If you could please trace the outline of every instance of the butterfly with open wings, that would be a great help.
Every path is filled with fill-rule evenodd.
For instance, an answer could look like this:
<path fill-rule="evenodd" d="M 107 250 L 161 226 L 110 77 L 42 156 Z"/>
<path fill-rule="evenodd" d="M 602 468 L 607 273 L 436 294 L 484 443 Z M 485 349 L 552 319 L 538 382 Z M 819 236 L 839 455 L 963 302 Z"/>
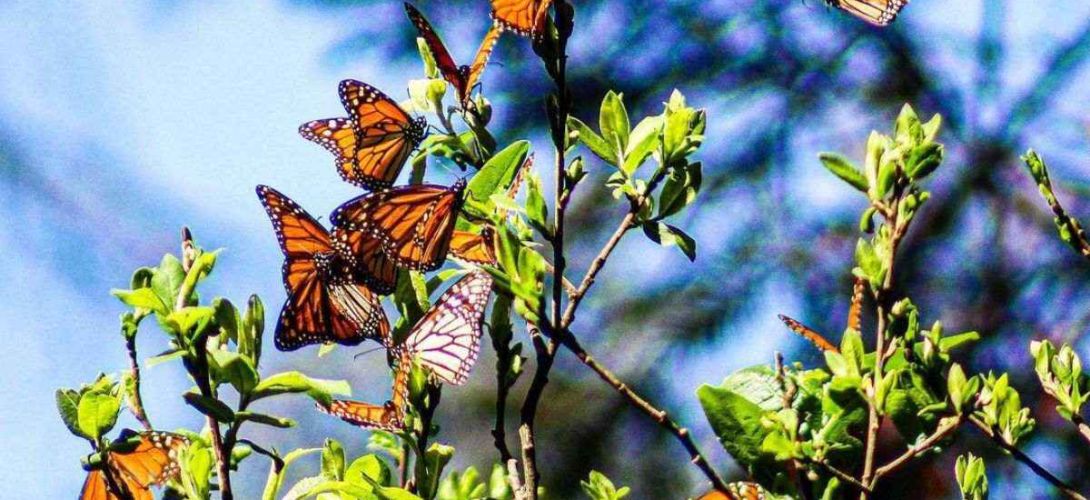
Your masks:
<path fill-rule="evenodd" d="M 436 64 L 444 79 L 455 88 L 459 104 L 465 109 L 471 105 L 471 94 L 474 88 L 478 83 L 496 44 L 503 32 L 503 28 L 494 25 L 486 34 L 481 43 L 471 65 L 458 65 L 453 58 L 443 42 L 423 14 L 409 3 L 405 3 L 405 8 L 408 16 L 424 40 L 435 59 Z"/>

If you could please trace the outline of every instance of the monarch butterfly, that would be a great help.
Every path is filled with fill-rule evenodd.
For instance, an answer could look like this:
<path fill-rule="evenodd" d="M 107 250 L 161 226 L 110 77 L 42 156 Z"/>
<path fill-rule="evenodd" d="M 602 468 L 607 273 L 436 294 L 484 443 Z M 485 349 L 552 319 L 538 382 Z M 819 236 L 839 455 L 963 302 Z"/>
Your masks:
<path fill-rule="evenodd" d="M 340 99 L 349 114 L 349 118 L 330 118 L 311 121 L 299 126 L 299 132 L 303 137 L 324 147 L 335 155 L 339 174 L 345 181 L 369 190 L 385 188 L 391 186 L 398 176 L 408 156 L 427 135 L 427 123 L 423 117 L 413 118 L 388 96 L 370 85 L 349 79 L 341 82 L 339 86 Z"/>
<path fill-rule="evenodd" d="M 847 329 L 861 331 L 861 324 L 862 302 L 863 296 L 865 289 L 866 283 L 862 278 L 856 277 L 854 281 L 852 299 L 848 314 L 848 320 Z"/>
<path fill-rule="evenodd" d="M 472 264 L 483 265 L 497 265 L 494 243 L 495 234 L 493 227 L 485 226 L 477 233 L 466 231 L 454 231 L 451 239 L 450 252 L 452 257 Z"/>
<path fill-rule="evenodd" d="M 353 231 L 335 227 L 332 236 L 338 246 L 347 250 L 358 263 L 362 271 L 360 279 L 365 284 L 375 293 L 381 295 L 386 295 L 391 293 L 395 290 L 398 276 L 397 269 L 393 261 L 388 258 L 382 250 L 382 240 L 374 237 L 369 232 Z"/>
<path fill-rule="evenodd" d="M 768 498 L 764 490 L 759 484 L 751 482 L 735 482 L 727 485 L 728 492 L 724 493 L 717 490 L 713 490 L 701 496 L 698 500 L 763 500 Z"/>
<path fill-rule="evenodd" d="M 491 0 L 492 11 L 491 16 L 497 26 L 511 30 L 521 35 L 526 36 L 540 37 L 545 24 L 545 19 L 548 9 L 553 0 Z"/>
<path fill-rule="evenodd" d="M 412 329 L 397 349 L 412 358 L 418 359 L 421 365 L 427 367 L 433 376 L 446 383 L 460 385 L 468 381 L 468 375 L 478 355 L 484 314 L 490 294 L 493 280 L 489 274 L 482 270 L 475 270 L 463 277 L 442 294 L 424 316 Z"/>
<path fill-rule="evenodd" d="M 153 499 L 150 489 L 152 485 L 161 485 L 179 474 L 178 454 L 182 448 L 188 445 L 188 441 L 185 437 L 175 434 L 152 431 L 141 433 L 125 430 L 106 453 L 105 468 L 90 471 L 83 485 L 80 496 L 81 500 L 119 500 L 123 498 L 131 498 L 137 500 Z"/>
<path fill-rule="evenodd" d="M 422 271 L 431 271 L 437 269 L 445 262 L 457 216 L 464 200 L 462 196 L 466 185 L 465 180 L 460 180 L 450 187 L 426 184 L 405 186 L 363 195 L 348 201 L 335 209 L 331 216 L 332 223 L 341 230 L 362 232 L 380 240 L 382 252 L 398 267 Z"/>
<path fill-rule="evenodd" d="M 306 345 L 331 341 L 354 346 L 368 337 L 385 341 L 389 332 L 389 325 L 377 295 L 360 283 L 353 255 L 331 238 L 321 225 L 292 200 L 271 187 L 259 185 L 256 190 L 272 223 L 285 258 L 283 277 L 288 297 L 282 309 L 275 336 L 276 347 L 283 351 L 294 350 Z"/>
<path fill-rule="evenodd" d="M 408 16 L 413 23 L 428 46 L 444 79 L 455 88 L 460 105 L 464 108 L 470 103 L 470 94 L 478 82 L 490 56 L 503 31 L 502 27 L 494 26 L 487 32 L 481 44 L 471 65 L 457 65 L 442 41 L 424 16 L 414 7 L 406 1 L 405 8 Z"/>
<path fill-rule="evenodd" d="M 411 368 L 412 360 L 406 353 L 402 353 L 395 369 L 391 399 L 381 406 L 363 402 L 344 400 L 333 400 L 328 407 L 318 404 L 318 409 L 341 419 L 349 423 L 363 428 L 396 431 L 404 428 L 404 407 L 408 397 L 408 379 Z"/>
<path fill-rule="evenodd" d="M 876 26 L 885 26 L 893 22 L 901 9 L 908 4 L 908 0 L 825 0 L 829 6 L 836 7 L 845 11 Z"/>

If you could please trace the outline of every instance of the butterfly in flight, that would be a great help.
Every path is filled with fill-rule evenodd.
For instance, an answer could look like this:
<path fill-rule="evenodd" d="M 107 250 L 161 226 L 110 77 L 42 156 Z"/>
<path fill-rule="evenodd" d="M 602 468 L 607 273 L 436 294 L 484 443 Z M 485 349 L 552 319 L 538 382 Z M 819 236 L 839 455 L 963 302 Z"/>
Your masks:
<path fill-rule="evenodd" d="M 299 127 L 299 132 L 303 137 L 324 147 L 335 155 L 339 174 L 345 181 L 369 190 L 382 189 L 391 186 L 398 176 L 408 157 L 427 135 L 427 123 L 423 117 L 413 118 L 392 99 L 377 89 L 365 83 L 350 79 L 340 82 L 339 93 L 342 103 L 349 114 L 349 118 L 331 118 L 315 120 L 305 123 Z"/>
<path fill-rule="evenodd" d="M 398 352 L 415 359 L 423 366 L 428 368 L 433 376 L 443 382 L 456 385 L 464 384 L 468 379 L 468 375 L 478 356 L 485 310 L 490 296 L 493 280 L 487 272 L 478 269 L 469 273 L 446 290 L 410 331 L 405 340 L 395 348 Z"/>
<path fill-rule="evenodd" d="M 118 500 L 130 498 L 136 500 L 150 500 L 154 498 L 150 488 L 161 485 L 178 476 L 180 469 L 178 458 L 181 449 L 188 445 L 188 440 L 182 436 L 164 432 L 150 431 L 141 433 L 125 430 L 118 439 L 111 444 L 105 455 L 105 469 L 90 470 L 80 493 L 80 500 Z"/>
<path fill-rule="evenodd" d="M 538 38 L 542 35 L 545 25 L 545 19 L 552 0 L 491 0 L 492 11 L 491 16 L 497 26 L 514 32 L 520 35 Z"/>
<path fill-rule="evenodd" d="M 405 8 L 408 16 L 428 46 L 444 79 L 452 85 L 456 90 L 459 103 L 464 110 L 471 104 L 470 95 L 473 89 L 477 85 L 496 44 L 503 32 L 502 28 L 494 25 L 485 35 L 471 65 L 457 65 L 453 58 L 440 38 L 426 18 L 414 7 L 406 1 Z"/>
<path fill-rule="evenodd" d="M 395 373 L 393 382 L 391 399 L 383 405 L 377 405 L 364 402 L 347 400 L 333 400 L 329 406 L 317 405 L 318 409 L 326 413 L 340 418 L 349 423 L 365 429 L 376 429 L 396 432 L 404 427 L 405 405 L 408 399 L 408 379 L 412 366 L 412 360 L 406 350 L 399 354 L 399 359 L 394 368 Z"/>
<path fill-rule="evenodd" d="M 348 201 L 335 209 L 331 216 L 332 223 L 338 230 L 363 233 L 380 242 L 381 251 L 394 266 L 419 271 L 433 271 L 443 265 L 448 253 L 457 217 L 464 201 L 463 194 L 466 184 L 464 180 L 459 180 L 451 187 L 425 184 L 405 186 L 363 195 Z M 356 253 L 356 257 L 365 260 L 370 256 Z"/>
<path fill-rule="evenodd" d="M 845 11 L 876 26 L 886 26 L 893 22 L 902 8 L 908 4 L 908 0 L 825 0 L 828 5 Z"/>
<path fill-rule="evenodd" d="M 309 344 L 331 342 L 354 346 L 369 337 L 386 343 L 389 333 L 389 325 L 378 296 L 362 283 L 351 250 L 338 243 L 341 239 L 333 239 L 319 223 L 291 199 L 269 186 L 257 186 L 257 193 L 272 223 L 285 258 L 283 277 L 288 297 L 282 309 L 276 329 L 275 346 L 282 351 L 294 350 Z"/>

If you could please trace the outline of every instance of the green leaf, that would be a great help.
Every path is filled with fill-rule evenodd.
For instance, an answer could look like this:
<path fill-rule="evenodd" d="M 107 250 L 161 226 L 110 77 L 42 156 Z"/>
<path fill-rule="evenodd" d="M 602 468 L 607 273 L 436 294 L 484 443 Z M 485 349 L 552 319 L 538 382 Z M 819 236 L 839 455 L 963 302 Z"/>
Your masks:
<path fill-rule="evenodd" d="M 221 330 L 221 334 L 226 333 L 228 338 L 233 341 L 238 345 L 239 341 L 240 316 L 237 309 L 228 299 L 222 297 L 218 297 L 213 300 L 212 305 L 214 312 L 214 317 L 216 324 Z"/>
<path fill-rule="evenodd" d="M 81 397 L 78 404 L 78 426 L 81 433 L 96 441 L 114 427 L 120 407 L 121 401 L 117 396 L 105 392 L 91 391 Z"/>
<path fill-rule="evenodd" d="M 630 494 L 630 488 L 626 487 L 616 488 L 611 480 L 603 474 L 592 470 L 589 475 L 588 480 L 581 481 L 580 485 L 586 494 L 593 500 L 619 500 Z"/>
<path fill-rule="evenodd" d="M 986 500 L 988 497 L 988 480 L 987 480 L 985 463 L 982 458 L 976 456 L 971 453 L 958 456 L 955 466 L 955 474 L 963 499 L 968 500 Z"/>
<path fill-rule="evenodd" d="M 658 213 L 657 218 L 660 219 L 671 216 L 681 211 L 695 200 L 700 188 L 702 180 L 702 166 L 700 162 L 690 164 L 685 168 L 671 169 L 668 173 L 659 196 Z"/>
<path fill-rule="evenodd" d="M 662 222 L 651 222 L 641 225 L 648 238 L 662 246 L 676 246 L 688 257 L 690 261 L 695 261 L 696 253 L 696 242 L 688 235 L 683 231 L 678 228 Z"/>
<path fill-rule="evenodd" d="M 730 391 L 758 405 L 764 411 L 776 411 L 781 409 L 783 405 L 783 392 L 782 385 L 778 380 L 774 371 L 769 365 L 756 365 L 739 370 L 726 377 L 720 387 Z"/>
<path fill-rule="evenodd" d="M 248 395 L 258 383 L 260 377 L 248 358 L 234 352 L 218 349 L 210 349 L 209 354 L 210 367 L 213 376 L 217 383 L 228 382 L 242 395 Z"/>
<path fill-rule="evenodd" d="M 133 290 L 123 290 L 117 289 L 111 290 L 111 294 L 127 305 L 139 311 L 142 309 L 151 311 L 157 314 L 164 314 L 170 309 L 151 288 L 141 288 Z"/>
<path fill-rule="evenodd" d="M 250 398 L 254 401 L 276 395 L 294 393 L 305 393 L 320 404 L 327 405 L 331 403 L 332 395 L 342 395 L 346 396 L 351 394 L 351 389 L 347 381 L 341 380 L 331 380 L 311 378 L 297 371 L 290 371 L 276 374 L 262 379 L 253 390 Z"/>
<path fill-rule="evenodd" d="M 860 238 L 857 242 L 855 253 L 855 259 L 857 264 L 863 273 L 863 277 L 869 280 L 873 288 L 878 288 L 884 282 L 885 276 L 884 266 L 880 259 L 874 246 L 867 239 Z"/>
<path fill-rule="evenodd" d="M 183 357 L 186 352 L 184 349 L 170 349 L 160 353 L 146 360 L 146 364 L 150 368 L 169 361 Z"/>
<path fill-rule="evenodd" d="M 151 280 L 151 288 L 166 306 L 170 311 L 174 308 L 182 283 L 185 278 L 185 272 L 180 261 L 173 254 L 165 254 L 157 268 L 156 268 Z"/>
<path fill-rule="evenodd" d="M 504 194 L 507 189 L 513 182 L 528 154 L 530 147 L 530 142 L 521 140 L 513 143 L 491 157 L 477 173 L 472 177 L 467 186 L 468 196 L 479 203 L 487 204 L 494 194 Z"/>
<path fill-rule="evenodd" d="M 857 166 L 852 164 L 850 160 L 843 156 L 835 153 L 824 152 L 819 154 L 819 159 L 825 168 L 839 178 L 860 191 L 865 193 L 869 190 L 869 185 L 866 178 Z"/>
<path fill-rule="evenodd" d="M 757 404 L 730 390 L 705 384 L 697 390 L 697 395 L 710 425 L 724 447 L 738 462 L 747 467 L 757 464 L 762 458 L 761 445 L 769 431 L 760 423 L 765 411 Z"/>
<path fill-rule="evenodd" d="M 261 354 L 265 311 L 260 297 L 255 294 L 249 297 L 247 309 L 242 319 L 242 325 L 239 335 L 238 352 L 250 358 L 255 369 L 259 366 Z"/>
<path fill-rule="evenodd" d="M 71 433 L 77 436 L 92 439 L 92 436 L 83 432 L 79 423 L 79 405 L 81 397 L 77 391 L 70 389 L 58 389 L 55 393 L 55 399 L 58 411 L 65 425 Z"/>
<path fill-rule="evenodd" d="M 453 447 L 434 442 L 427 450 L 422 460 L 418 458 L 415 473 L 418 491 L 425 498 L 433 498 L 437 491 L 443 470 L 453 457 L 454 451 Z"/>
<path fill-rule="evenodd" d="M 340 442 L 334 439 L 326 439 L 321 456 L 321 472 L 322 476 L 330 480 L 339 481 L 344 478 L 346 463 L 344 449 Z"/>
<path fill-rule="evenodd" d="M 284 417 L 280 417 L 259 413 L 248 411 L 239 411 L 235 413 L 235 420 L 241 422 L 245 421 L 280 428 L 290 428 L 296 426 L 296 421 L 292 419 Z"/>
<path fill-rule="evenodd" d="M 484 498 L 487 490 L 485 485 L 481 482 L 479 474 L 475 467 L 470 466 L 463 472 L 453 471 L 444 478 L 439 487 L 436 497 L 437 500 L 472 500 Z"/>
<path fill-rule="evenodd" d="M 547 207 L 542 192 L 541 178 L 535 172 L 531 172 L 526 176 L 527 186 L 526 211 L 530 225 L 535 228 L 538 232 L 547 237 L 551 235 L 551 230 L 548 223 Z"/>
<path fill-rule="evenodd" d="M 189 446 L 184 447 L 178 460 L 182 467 L 181 482 L 188 498 L 209 498 L 210 480 L 214 463 L 214 451 L 201 440 L 193 440 Z"/>
<path fill-rule="evenodd" d="M 371 484 L 365 478 L 372 480 L 375 483 L 382 485 L 390 484 L 392 475 L 391 471 L 385 462 L 377 456 L 373 454 L 368 454 L 354 460 L 347 469 L 344 475 L 344 480 L 350 483 L 370 487 Z"/>
<path fill-rule="evenodd" d="M 183 394 L 185 402 L 196 409 L 203 414 L 211 417 L 222 423 L 234 423 L 235 417 L 233 410 L 226 404 L 214 398 L 208 397 L 198 393 L 189 391 Z"/>
<path fill-rule="evenodd" d="M 661 139 L 663 120 L 661 116 L 646 117 L 638 123 L 631 133 L 627 148 L 624 154 L 624 163 L 622 170 L 627 176 L 631 176 L 655 150 Z"/>
<path fill-rule="evenodd" d="M 582 143 L 593 153 L 601 159 L 611 165 L 618 166 L 618 158 L 617 151 L 610 142 L 592 130 L 584 123 L 580 120 L 574 117 L 569 117 L 567 122 L 568 128 L 578 139 Z"/>
<path fill-rule="evenodd" d="M 663 166 L 669 167 L 682 160 L 698 146 L 703 137 L 693 137 L 692 134 L 702 134 L 702 114 L 687 106 L 683 95 L 675 89 L 665 107 L 662 141 L 662 162 Z"/>
<path fill-rule="evenodd" d="M 311 448 L 309 449 L 297 449 L 290 452 L 283 457 L 283 464 L 280 466 L 274 462 L 271 467 L 262 496 L 262 500 L 275 500 L 278 493 L 282 486 L 285 474 L 291 464 L 300 458 L 309 454 L 320 452 L 322 448 Z"/>
<path fill-rule="evenodd" d="M 440 77 L 435 58 L 430 49 L 426 41 L 423 37 L 417 37 L 416 41 L 418 50 L 424 65 L 424 74 L 429 78 L 438 78 Z"/>
<path fill-rule="evenodd" d="M 611 90 L 606 95 L 601 103 L 599 119 L 600 132 L 604 140 L 611 144 L 614 151 L 626 151 L 630 133 L 630 122 L 623 101 L 623 95 L 615 93 Z"/>

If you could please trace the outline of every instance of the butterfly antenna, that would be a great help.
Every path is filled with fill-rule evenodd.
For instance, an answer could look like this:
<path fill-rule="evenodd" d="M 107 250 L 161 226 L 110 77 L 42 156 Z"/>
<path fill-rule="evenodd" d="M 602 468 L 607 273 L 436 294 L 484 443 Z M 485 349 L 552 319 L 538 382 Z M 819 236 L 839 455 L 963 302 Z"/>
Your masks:
<path fill-rule="evenodd" d="M 359 353 L 358 353 L 353 356 L 354 361 L 355 360 L 372 353 L 383 349 L 383 347 L 375 347 Z"/>

